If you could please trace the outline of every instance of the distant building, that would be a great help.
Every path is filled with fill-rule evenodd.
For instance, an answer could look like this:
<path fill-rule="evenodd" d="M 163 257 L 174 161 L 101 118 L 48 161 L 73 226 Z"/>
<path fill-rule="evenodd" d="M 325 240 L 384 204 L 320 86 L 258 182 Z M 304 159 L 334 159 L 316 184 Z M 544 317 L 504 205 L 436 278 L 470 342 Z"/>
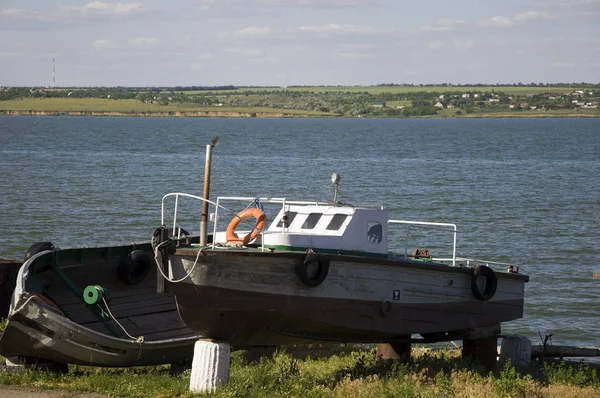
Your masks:
<path fill-rule="evenodd" d="M 386 107 L 386 102 L 384 101 L 376 101 L 373 103 L 373 107 Z"/>

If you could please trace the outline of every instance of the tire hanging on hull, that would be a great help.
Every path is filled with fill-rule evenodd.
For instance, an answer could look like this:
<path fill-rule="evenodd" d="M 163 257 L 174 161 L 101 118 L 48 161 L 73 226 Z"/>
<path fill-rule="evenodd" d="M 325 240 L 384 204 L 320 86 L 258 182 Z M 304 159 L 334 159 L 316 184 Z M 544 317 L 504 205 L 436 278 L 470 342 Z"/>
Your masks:
<path fill-rule="evenodd" d="M 328 274 L 330 262 L 325 256 L 315 253 L 308 253 L 304 260 L 296 265 L 295 270 L 298 277 L 303 284 L 309 287 L 315 287 L 320 285 L 326 278 Z M 317 263 L 318 267 L 317 272 L 313 275 L 309 275 L 308 269 L 313 263 Z"/>
<path fill-rule="evenodd" d="M 486 266 L 480 266 L 478 265 L 474 267 L 473 274 L 471 281 L 471 290 L 474 297 L 481 301 L 487 301 L 491 299 L 494 295 L 497 289 L 498 281 L 496 273 L 490 267 Z M 477 282 L 480 276 L 485 278 L 486 283 L 483 292 L 481 290 Z"/>
<path fill-rule="evenodd" d="M 121 262 L 118 268 L 118 277 L 124 282 L 129 285 L 133 285 L 137 284 L 143 280 L 149 271 L 152 265 L 152 260 L 148 254 L 141 250 L 134 250 L 128 254 L 126 258 Z"/>

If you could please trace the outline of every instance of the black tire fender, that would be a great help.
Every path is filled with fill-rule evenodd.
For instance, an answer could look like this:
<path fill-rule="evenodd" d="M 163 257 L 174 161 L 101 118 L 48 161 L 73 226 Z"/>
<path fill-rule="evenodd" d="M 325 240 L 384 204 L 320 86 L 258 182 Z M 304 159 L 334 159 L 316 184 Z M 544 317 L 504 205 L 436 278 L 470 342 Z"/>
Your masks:
<path fill-rule="evenodd" d="M 125 283 L 129 285 L 135 285 L 142 281 L 148 273 L 152 265 L 152 260 L 149 254 L 141 250 L 134 250 L 128 254 L 126 258 L 119 264 L 118 273 L 119 278 Z"/>
<path fill-rule="evenodd" d="M 295 270 L 298 277 L 303 284 L 309 287 L 315 287 L 320 285 L 326 278 L 328 274 L 330 262 L 325 256 L 315 253 L 309 253 L 302 262 L 300 262 L 296 265 Z M 315 275 L 311 277 L 308 274 L 308 266 L 316 262 L 318 265 L 318 269 Z"/>
<path fill-rule="evenodd" d="M 475 298 L 482 301 L 487 301 L 491 299 L 495 294 L 497 289 L 498 281 L 496 273 L 490 267 L 483 265 L 482 266 L 476 265 L 473 271 L 473 275 L 471 281 L 471 291 Z M 484 291 L 482 293 L 477 283 L 480 276 L 486 278 L 486 283 Z"/>
<path fill-rule="evenodd" d="M 49 250 L 53 250 L 55 249 L 54 245 L 50 242 L 37 242 L 30 247 L 26 253 L 26 254 L 24 258 L 24 262 L 28 260 L 28 259 L 41 252 Z"/>

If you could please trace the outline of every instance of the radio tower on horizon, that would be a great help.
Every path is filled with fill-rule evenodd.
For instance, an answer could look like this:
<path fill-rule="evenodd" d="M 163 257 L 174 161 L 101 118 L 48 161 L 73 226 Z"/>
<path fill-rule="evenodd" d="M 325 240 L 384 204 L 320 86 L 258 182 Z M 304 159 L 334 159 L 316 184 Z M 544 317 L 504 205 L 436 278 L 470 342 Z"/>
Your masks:
<path fill-rule="evenodd" d="M 55 86 L 55 60 L 53 57 L 53 61 L 52 76 L 52 87 L 54 90 Z"/>

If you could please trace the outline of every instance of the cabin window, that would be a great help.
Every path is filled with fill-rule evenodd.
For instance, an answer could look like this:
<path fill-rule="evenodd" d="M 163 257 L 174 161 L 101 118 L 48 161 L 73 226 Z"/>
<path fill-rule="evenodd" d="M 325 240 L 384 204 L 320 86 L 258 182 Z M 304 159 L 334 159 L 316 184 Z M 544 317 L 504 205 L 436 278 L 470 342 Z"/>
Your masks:
<path fill-rule="evenodd" d="M 343 214 L 335 214 L 330 222 L 326 228 L 326 230 L 339 230 L 344 222 L 348 216 L 349 215 Z"/>
<path fill-rule="evenodd" d="M 287 211 L 289 212 L 285 212 L 281 219 L 279 221 L 277 225 L 277 227 L 282 227 L 289 228 L 289 227 L 296 216 L 298 212 L 291 212 Z"/>
<path fill-rule="evenodd" d="M 383 231 L 382 224 L 378 222 L 369 222 L 367 226 L 367 239 L 369 243 L 381 243 L 382 239 Z"/>
<path fill-rule="evenodd" d="M 312 229 L 315 227 L 322 215 L 322 213 L 310 213 L 307 218 L 303 224 L 301 228 L 304 229 Z"/>

